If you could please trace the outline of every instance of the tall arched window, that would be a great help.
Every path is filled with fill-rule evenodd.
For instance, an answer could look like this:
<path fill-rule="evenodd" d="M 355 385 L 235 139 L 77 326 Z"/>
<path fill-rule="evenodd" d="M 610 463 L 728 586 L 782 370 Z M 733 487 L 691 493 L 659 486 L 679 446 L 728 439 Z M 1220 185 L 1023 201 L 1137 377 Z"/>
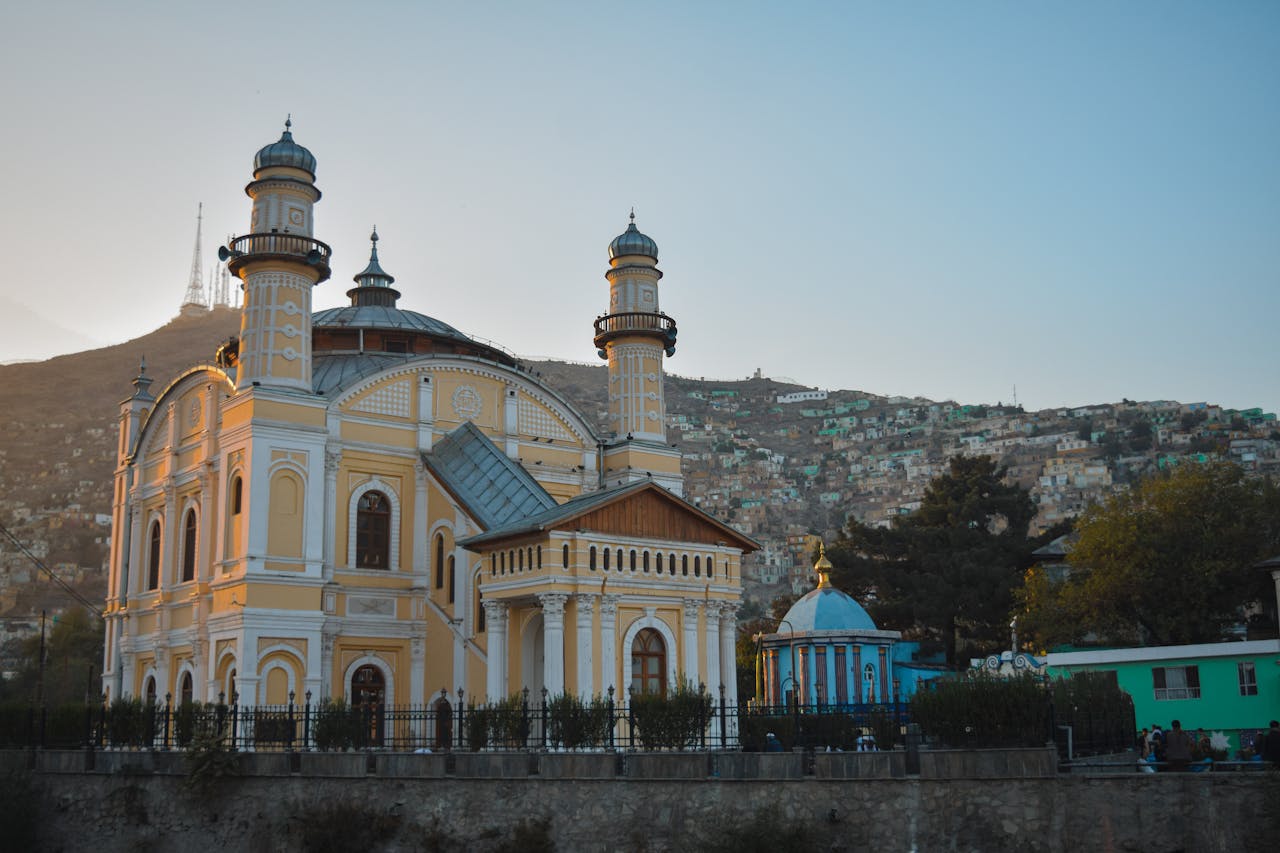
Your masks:
<path fill-rule="evenodd" d="M 663 555 L 660 551 L 656 555 L 656 573 L 660 575 L 663 571 Z"/>
<path fill-rule="evenodd" d="M 444 539 L 443 534 L 438 533 L 435 538 L 434 556 L 435 568 L 435 589 L 442 589 L 444 582 Z"/>
<path fill-rule="evenodd" d="M 662 636 L 655 630 L 647 628 L 638 633 L 632 643 L 632 688 L 634 693 L 665 695 L 666 651 Z"/>
<path fill-rule="evenodd" d="M 624 553 L 622 548 L 618 548 L 616 554 L 616 561 L 617 571 L 621 572 L 624 568 Z"/>
<path fill-rule="evenodd" d="M 487 619 L 483 603 L 482 592 L 478 587 L 475 593 L 476 615 L 476 633 L 485 633 L 487 626 Z"/>
<path fill-rule="evenodd" d="M 231 485 L 231 515 L 239 515 L 242 511 L 242 478 L 238 475 L 233 478 Z"/>
<path fill-rule="evenodd" d="M 376 491 L 367 491 L 360 497 L 357 507 L 356 532 L 356 567 L 361 568 L 384 569 L 389 567 L 390 522 L 391 514 L 390 504 L 386 496 Z"/>
<path fill-rule="evenodd" d="M 455 557 L 451 555 L 448 558 L 447 574 L 448 572 L 448 592 L 447 599 L 450 604 L 455 602 L 456 577 L 455 566 Z"/>
<path fill-rule="evenodd" d="M 708 556 L 706 563 L 707 578 L 711 578 L 713 575 L 713 556 Z"/>
<path fill-rule="evenodd" d="M 648 551 L 644 551 L 642 557 L 642 568 L 643 572 L 648 573 L 650 570 L 650 555 Z"/>
<path fill-rule="evenodd" d="M 184 516 L 183 548 L 181 570 L 181 582 L 194 580 L 195 574 L 197 538 L 197 519 L 195 510 L 191 507 Z"/>
<path fill-rule="evenodd" d="M 597 549 L 593 544 L 589 549 L 589 571 L 597 571 Z"/>
<path fill-rule="evenodd" d="M 144 693 L 145 701 L 148 706 L 154 706 L 157 702 L 157 685 L 154 677 L 148 676 L 144 684 Z"/>
<path fill-rule="evenodd" d="M 687 577 L 688 573 L 688 555 L 682 555 L 681 564 L 682 562 L 682 575 Z"/>
<path fill-rule="evenodd" d="M 631 549 L 630 554 L 630 559 L 629 566 L 631 572 L 635 572 L 637 568 L 637 553 L 635 549 Z"/>
<path fill-rule="evenodd" d="M 603 552 L 604 554 L 603 571 L 609 571 L 610 567 L 611 555 L 612 551 L 608 548 L 605 548 Z"/>
<path fill-rule="evenodd" d="M 160 521 L 157 519 L 152 522 L 150 529 L 147 569 L 147 590 L 158 589 L 160 574 L 161 552 L 161 540 L 162 534 Z"/>
<path fill-rule="evenodd" d="M 694 560 L 694 576 L 701 576 L 701 565 L 700 556 L 695 555 Z"/>
<path fill-rule="evenodd" d="M 569 557 L 570 553 L 569 544 L 564 544 L 562 550 L 562 564 L 565 569 L 569 568 Z"/>
<path fill-rule="evenodd" d="M 180 698 L 180 704 L 187 705 L 193 701 L 193 682 L 191 672 L 184 672 L 180 681 L 180 688 L 179 692 Z"/>

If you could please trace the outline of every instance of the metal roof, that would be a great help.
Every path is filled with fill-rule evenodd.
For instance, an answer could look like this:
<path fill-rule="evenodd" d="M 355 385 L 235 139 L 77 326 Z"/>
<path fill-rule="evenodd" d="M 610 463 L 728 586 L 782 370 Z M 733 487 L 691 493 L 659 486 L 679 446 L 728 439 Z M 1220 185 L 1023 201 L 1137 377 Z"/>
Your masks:
<path fill-rule="evenodd" d="M 470 337 L 453 327 L 437 319 L 413 311 L 387 306 L 369 305 L 349 306 L 327 309 L 312 314 L 312 327 L 399 329 L 424 332 L 439 336 L 455 338 L 469 343 L 474 343 Z"/>
<path fill-rule="evenodd" d="M 555 499 L 516 462 L 508 457 L 472 423 L 466 422 L 434 445 L 430 452 L 423 454 L 423 459 L 433 473 L 482 527 L 491 529 L 517 521 L 556 507 Z"/>
<path fill-rule="evenodd" d="M 327 394 L 365 376 L 373 374 L 386 368 L 404 364 L 411 357 L 403 354 L 367 353 L 316 353 L 313 358 L 312 375 L 313 390 L 318 393 Z"/>

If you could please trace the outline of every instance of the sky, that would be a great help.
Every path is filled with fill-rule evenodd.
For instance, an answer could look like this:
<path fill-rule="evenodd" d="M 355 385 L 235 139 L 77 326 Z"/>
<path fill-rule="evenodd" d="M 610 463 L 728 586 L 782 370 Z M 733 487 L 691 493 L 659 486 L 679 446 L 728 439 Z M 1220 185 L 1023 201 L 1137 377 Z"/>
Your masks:
<path fill-rule="evenodd" d="M 380 257 L 408 307 L 529 357 L 595 362 L 591 321 L 607 308 L 607 246 L 635 208 L 637 225 L 660 245 L 662 308 L 680 323 L 680 344 L 667 370 L 683 376 L 738 380 L 755 371 L 812 386 L 984 403 L 1018 401 L 1033 409 L 1135 399 L 1174 399 L 1280 411 L 1280 3 L 1265 2 L 638 2 L 101 3 L 48 1 L 8 7 L 0 33 L 4 131 L 0 161 L 0 243 L 9 267 L 0 284 L 0 327 L 51 328 L 46 342 L 5 330 L 0 362 L 130 340 L 174 317 L 189 280 L 197 204 L 203 201 L 206 265 L 226 236 L 249 231 L 250 200 L 244 195 L 256 149 L 279 138 L 285 116 L 317 160 L 316 237 L 334 247 L 334 277 L 314 290 L 314 309 L 338 306 L 368 256 L 368 231 L 378 225 Z"/>

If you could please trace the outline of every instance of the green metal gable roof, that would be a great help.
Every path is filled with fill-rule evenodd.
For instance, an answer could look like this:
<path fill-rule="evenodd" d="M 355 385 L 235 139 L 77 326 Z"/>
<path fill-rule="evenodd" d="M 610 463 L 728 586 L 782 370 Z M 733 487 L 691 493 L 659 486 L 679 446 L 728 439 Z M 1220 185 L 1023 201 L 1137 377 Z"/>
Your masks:
<path fill-rule="evenodd" d="M 437 443 L 429 453 L 423 454 L 424 463 L 482 527 L 493 529 L 556 507 L 555 499 L 516 462 L 508 457 L 474 424 L 466 422 Z"/>

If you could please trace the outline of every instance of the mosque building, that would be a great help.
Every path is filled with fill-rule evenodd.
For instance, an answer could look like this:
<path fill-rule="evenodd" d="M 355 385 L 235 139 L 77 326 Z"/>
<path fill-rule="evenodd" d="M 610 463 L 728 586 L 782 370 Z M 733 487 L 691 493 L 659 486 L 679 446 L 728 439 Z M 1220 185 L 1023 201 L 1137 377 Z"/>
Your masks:
<path fill-rule="evenodd" d="M 724 688 L 729 703 L 736 702 L 735 625 L 743 554 L 758 547 L 749 538 L 683 500 L 679 452 L 665 438 L 663 359 L 675 352 L 676 322 L 659 308 L 658 246 L 632 222 L 609 246 L 609 310 L 594 321 L 593 344 L 608 364 L 610 434 L 600 435 L 568 401 L 506 351 L 464 334 L 441 320 L 398 307 L 401 294 L 379 260 L 376 230 L 368 263 L 347 293 L 351 304 L 312 313 L 312 288 L 331 276 L 331 247 L 315 238 L 316 157 L 293 139 L 288 121 L 281 139 L 258 150 L 247 192 L 252 201 L 251 233 L 231 239 L 220 253 L 243 290 L 241 331 L 212 361 L 175 376 L 156 394 L 144 367 L 120 408 L 103 678 L 105 695 L 211 701 L 223 694 L 249 706 L 328 698 L 449 708 L 529 690 L 584 695 L 666 690 L 681 680 Z"/>
<path fill-rule="evenodd" d="M 922 658 L 919 642 L 903 641 L 899 631 L 879 629 L 864 608 L 852 597 L 832 586 L 829 575 L 833 567 L 820 543 L 820 553 L 814 567 L 819 584 L 793 604 L 779 624 L 777 632 L 759 636 L 759 687 L 757 692 L 766 706 L 797 705 L 803 708 L 824 709 L 869 704 L 907 702 L 922 683 L 948 672 L 938 656 L 934 661 Z"/>

